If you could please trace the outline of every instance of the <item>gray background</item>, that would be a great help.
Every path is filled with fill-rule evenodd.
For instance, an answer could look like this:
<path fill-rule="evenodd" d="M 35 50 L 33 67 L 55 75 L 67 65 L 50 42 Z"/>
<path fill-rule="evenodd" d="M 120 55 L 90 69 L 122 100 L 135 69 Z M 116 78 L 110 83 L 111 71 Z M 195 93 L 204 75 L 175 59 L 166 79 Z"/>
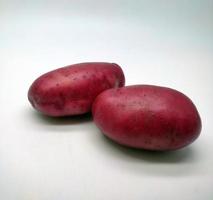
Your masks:
<path fill-rule="evenodd" d="M 213 1 L 201 0 L 166 0 L 146 1 L 142 0 L 74 1 L 57 0 L 47 1 L 22 1 L 0 0 L 0 102 L 1 108 L 0 123 L 0 200 L 66 200 L 70 199 L 81 200 L 139 200 L 143 199 L 150 200 L 159 199 L 172 200 L 213 200 L 213 156 L 213 119 L 213 78 Z M 27 91 L 33 80 L 44 72 L 70 64 L 88 61 L 102 61 L 115 62 L 121 65 L 126 75 L 126 84 L 155 84 L 175 88 L 187 94 L 195 103 L 202 117 L 203 127 L 200 138 L 190 146 L 179 151 L 167 153 L 152 153 L 133 150 L 121 147 L 104 138 L 92 122 L 91 117 L 77 117 L 60 120 L 43 117 L 33 110 L 27 100 Z"/>

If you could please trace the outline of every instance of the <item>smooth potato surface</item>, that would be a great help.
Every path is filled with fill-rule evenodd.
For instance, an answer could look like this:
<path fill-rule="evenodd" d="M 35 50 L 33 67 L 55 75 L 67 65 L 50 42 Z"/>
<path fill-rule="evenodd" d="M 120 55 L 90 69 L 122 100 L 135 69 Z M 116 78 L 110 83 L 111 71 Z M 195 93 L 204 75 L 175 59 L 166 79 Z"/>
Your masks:
<path fill-rule="evenodd" d="M 62 116 L 83 114 L 88 112 L 91 110 L 91 106 L 96 96 L 103 91 L 110 88 L 114 88 L 124 86 L 125 82 L 124 75 L 122 69 L 118 65 L 113 63 L 108 63 L 97 62 L 93 63 L 84 63 L 76 64 L 57 69 L 47 73 L 41 76 L 35 80 L 29 89 L 28 94 L 28 98 L 33 107 L 37 110 L 46 115 L 53 116 Z"/>
<path fill-rule="evenodd" d="M 123 145 L 150 150 L 158 150 L 162 151 L 167 150 L 175 150 L 186 146 L 193 142 L 199 135 L 201 130 L 201 120 L 198 112 L 195 106 L 190 99 L 183 94 L 175 90 L 169 88 L 149 85 L 137 85 L 133 86 L 127 86 L 122 88 L 112 89 L 105 91 L 99 95 L 94 102 L 92 110 L 94 121 L 96 124 L 105 135 L 115 141 Z"/>

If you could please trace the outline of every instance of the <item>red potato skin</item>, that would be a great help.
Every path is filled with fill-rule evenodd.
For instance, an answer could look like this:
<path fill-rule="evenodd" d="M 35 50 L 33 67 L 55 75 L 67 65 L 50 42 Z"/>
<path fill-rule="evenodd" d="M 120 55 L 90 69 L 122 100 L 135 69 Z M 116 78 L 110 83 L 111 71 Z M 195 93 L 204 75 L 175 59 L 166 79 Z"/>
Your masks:
<path fill-rule="evenodd" d="M 41 76 L 35 80 L 29 89 L 28 94 L 28 98 L 33 107 L 37 110 L 46 115 L 56 117 L 72 115 L 77 115 L 86 113 L 91 111 L 91 107 L 93 102 L 97 95 L 107 89 L 113 88 L 120 87 L 124 86 L 125 82 L 125 78 L 122 69 L 118 65 L 114 63 L 95 62 L 93 63 L 82 63 L 71 65 L 54 70 L 47 73 Z"/>
<path fill-rule="evenodd" d="M 150 150 L 163 151 L 180 149 L 190 144 L 199 136 L 201 129 L 201 120 L 198 112 L 195 106 L 189 98 L 183 94 L 175 90 L 169 88 L 149 85 L 136 85 L 134 86 L 128 86 L 116 89 L 112 89 L 105 91 L 98 96 L 95 101 L 92 108 L 93 118 L 95 123 L 105 135 L 120 144 L 131 147 Z"/>

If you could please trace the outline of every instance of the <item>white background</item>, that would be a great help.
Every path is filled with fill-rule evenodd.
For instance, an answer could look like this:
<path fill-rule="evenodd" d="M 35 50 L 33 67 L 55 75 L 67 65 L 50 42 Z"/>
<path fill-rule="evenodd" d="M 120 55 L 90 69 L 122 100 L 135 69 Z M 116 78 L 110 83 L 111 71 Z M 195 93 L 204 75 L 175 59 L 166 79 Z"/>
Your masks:
<path fill-rule="evenodd" d="M 7 200 L 142 200 L 153 200 L 158 199 L 171 200 L 209 200 L 213 199 L 213 101 L 213 1 L 201 0 L 126 0 L 90 1 L 76 0 L 22 1 L 0 0 L 0 125 L 0 200 Z M 43 117 L 32 109 L 27 99 L 27 92 L 32 81 L 44 72 L 70 64 L 88 61 L 100 61 L 115 62 L 122 66 L 126 76 L 126 84 L 153 84 L 171 87 L 180 90 L 186 94 L 194 101 L 201 115 L 203 126 L 201 135 L 195 143 L 188 147 L 175 152 L 165 153 L 153 153 L 125 148 L 115 144 L 106 139 L 94 125 L 90 116 L 61 119 L 54 119 Z"/>

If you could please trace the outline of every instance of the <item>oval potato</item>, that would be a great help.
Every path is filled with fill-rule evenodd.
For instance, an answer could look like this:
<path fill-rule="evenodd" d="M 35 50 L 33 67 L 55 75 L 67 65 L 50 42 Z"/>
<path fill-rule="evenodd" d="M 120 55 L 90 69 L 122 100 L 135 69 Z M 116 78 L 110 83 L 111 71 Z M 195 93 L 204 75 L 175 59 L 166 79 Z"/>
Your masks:
<path fill-rule="evenodd" d="M 97 62 L 92 63 L 83 63 L 71 65 L 51 71 L 41 76 L 35 80 L 29 89 L 28 94 L 28 98 L 33 107 L 37 110 L 46 115 L 53 116 L 58 116 L 77 115 L 86 113 L 91 110 L 91 106 L 93 102 L 97 95 L 105 90 L 110 88 L 114 88 L 124 86 L 125 82 L 124 74 L 122 70 L 117 64 L 111 63 Z"/>
<path fill-rule="evenodd" d="M 157 150 L 161 151 L 168 150 L 175 150 L 186 146 L 193 142 L 199 135 L 201 130 L 201 120 L 198 112 L 195 106 L 190 99 L 183 94 L 173 89 L 163 87 L 148 85 L 136 85 L 134 86 L 128 86 L 121 88 L 107 90 L 100 94 L 96 99 L 93 105 L 92 111 L 95 124 L 96 124 L 105 135 L 120 144 L 136 148 L 140 148 L 150 150 Z"/>

